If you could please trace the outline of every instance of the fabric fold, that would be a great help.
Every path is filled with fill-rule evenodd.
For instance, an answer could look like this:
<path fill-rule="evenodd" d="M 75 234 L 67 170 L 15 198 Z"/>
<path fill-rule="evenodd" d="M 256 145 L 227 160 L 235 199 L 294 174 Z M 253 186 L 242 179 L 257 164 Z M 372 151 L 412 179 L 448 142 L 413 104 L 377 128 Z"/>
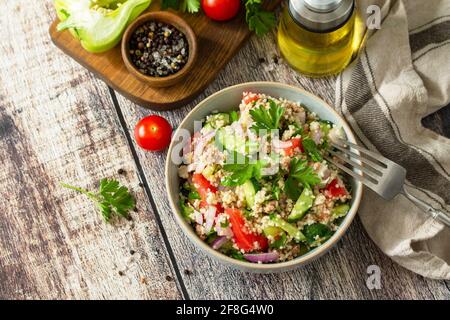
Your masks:
<path fill-rule="evenodd" d="M 383 15 L 381 29 L 368 31 L 368 40 L 358 59 L 338 77 L 336 92 L 336 108 L 347 120 L 363 145 L 404 166 L 407 170 L 407 190 L 439 210 L 450 212 L 450 140 L 422 127 L 421 119 L 450 103 L 450 60 L 448 54 L 450 50 L 450 2 L 446 0 L 423 1 L 419 0 L 403 0 L 380 1 L 361 0 L 356 2 L 364 17 L 368 6 L 379 4 Z M 366 193 L 359 213 L 361 220 L 369 235 L 381 250 L 402 266 L 426 277 L 450 280 L 450 230 L 428 216 L 400 195 L 389 203 L 366 188 Z"/>

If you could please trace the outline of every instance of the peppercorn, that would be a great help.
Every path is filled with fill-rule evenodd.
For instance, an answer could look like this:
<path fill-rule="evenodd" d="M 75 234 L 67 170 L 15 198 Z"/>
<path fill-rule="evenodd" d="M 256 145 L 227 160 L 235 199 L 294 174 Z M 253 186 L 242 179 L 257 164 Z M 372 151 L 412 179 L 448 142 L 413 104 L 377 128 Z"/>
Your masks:
<path fill-rule="evenodd" d="M 188 42 L 185 35 L 173 26 L 164 23 L 152 21 L 147 21 L 133 33 L 129 42 L 129 50 L 130 58 L 132 62 L 140 72 L 146 75 L 158 77 L 164 77 L 174 74 L 180 70 L 186 65 L 189 52 Z"/>

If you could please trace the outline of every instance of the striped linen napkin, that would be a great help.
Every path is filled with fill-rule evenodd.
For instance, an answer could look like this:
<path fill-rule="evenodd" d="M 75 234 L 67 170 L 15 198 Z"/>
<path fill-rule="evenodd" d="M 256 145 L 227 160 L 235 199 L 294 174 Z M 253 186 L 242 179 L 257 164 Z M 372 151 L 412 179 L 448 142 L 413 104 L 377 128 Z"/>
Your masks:
<path fill-rule="evenodd" d="M 359 9 L 366 14 L 368 5 L 379 4 L 383 18 L 380 30 L 369 30 L 369 38 L 358 59 L 339 76 L 337 83 L 336 107 L 346 118 L 363 145 L 384 155 L 407 169 L 407 190 L 436 208 L 450 213 L 450 140 L 421 126 L 421 119 L 450 103 L 450 0 L 357 0 Z M 359 212 L 360 218 L 369 235 L 385 254 L 404 267 L 423 276 L 438 279 L 450 279 L 450 230 L 423 213 L 401 195 L 388 203 L 366 187 L 365 196 Z"/>

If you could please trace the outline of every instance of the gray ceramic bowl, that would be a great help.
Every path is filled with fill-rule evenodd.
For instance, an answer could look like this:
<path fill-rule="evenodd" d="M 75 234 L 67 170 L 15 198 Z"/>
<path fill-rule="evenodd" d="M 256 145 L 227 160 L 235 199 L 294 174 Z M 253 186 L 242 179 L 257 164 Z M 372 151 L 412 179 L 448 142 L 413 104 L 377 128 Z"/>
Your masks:
<path fill-rule="evenodd" d="M 177 152 L 181 128 L 188 129 L 192 134 L 195 120 L 199 121 L 214 111 L 226 112 L 238 109 L 244 91 L 267 94 L 276 98 L 280 97 L 293 101 L 300 101 L 321 118 L 332 122 L 343 127 L 349 141 L 356 143 L 355 138 L 345 120 L 332 109 L 327 103 L 315 96 L 301 89 L 280 83 L 266 82 L 252 82 L 233 86 L 222 90 L 210 96 L 197 105 L 183 120 L 175 134 L 170 146 L 166 162 L 166 185 L 169 202 L 180 227 L 190 240 L 212 257 L 228 265 L 244 271 L 269 273 L 286 271 L 291 270 L 306 264 L 321 256 L 333 247 L 346 231 L 356 214 L 362 197 L 362 184 L 352 180 L 352 196 L 351 209 L 341 224 L 339 228 L 327 242 L 304 255 L 290 261 L 270 264 L 258 264 L 236 260 L 214 250 L 210 247 L 197 236 L 193 229 L 182 216 L 178 205 L 179 181 L 177 170 L 177 165 L 173 163 L 170 156 L 173 152 Z"/>

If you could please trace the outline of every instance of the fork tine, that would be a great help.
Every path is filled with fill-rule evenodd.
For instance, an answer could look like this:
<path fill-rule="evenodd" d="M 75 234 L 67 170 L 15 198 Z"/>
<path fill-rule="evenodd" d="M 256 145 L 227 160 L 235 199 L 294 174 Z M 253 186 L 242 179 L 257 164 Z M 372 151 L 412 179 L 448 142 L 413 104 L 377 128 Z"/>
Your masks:
<path fill-rule="evenodd" d="M 337 139 L 337 140 L 340 144 L 341 147 L 345 147 L 345 145 L 347 145 L 359 151 L 368 155 L 379 162 L 386 167 L 387 167 L 386 162 L 391 161 L 376 153 L 366 149 L 356 144 L 352 143 L 348 141 L 345 141 L 341 139 Z M 334 140 L 331 145 L 333 145 L 337 144 L 338 145 Z"/>
<path fill-rule="evenodd" d="M 363 166 L 357 163 L 350 158 L 346 157 L 344 153 L 339 153 L 332 150 L 328 151 L 336 157 L 347 163 L 351 165 L 355 168 L 360 170 L 366 175 L 370 177 L 376 181 L 376 177 L 374 176 L 378 176 L 381 177 L 383 173 L 369 166 Z"/>
<path fill-rule="evenodd" d="M 371 166 L 373 170 L 376 170 L 381 173 L 388 167 L 383 167 L 380 165 L 369 159 L 362 157 L 341 145 L 333 143 L 331 143 L 332 145 L 333 146 L 347 155 L 356 159 L 367 165 Z"/>
<path fill-rule="evenodd" d="M 337 167 L 351 176 L 355 179 L 361 182 L 367 186 L 375 191 L 377 187 L 377 183 L 375 183 L 358 174 L 345 166 L 332 159 L 331 157 L 325 156 L 326 160 L 332 163 Z"/>

